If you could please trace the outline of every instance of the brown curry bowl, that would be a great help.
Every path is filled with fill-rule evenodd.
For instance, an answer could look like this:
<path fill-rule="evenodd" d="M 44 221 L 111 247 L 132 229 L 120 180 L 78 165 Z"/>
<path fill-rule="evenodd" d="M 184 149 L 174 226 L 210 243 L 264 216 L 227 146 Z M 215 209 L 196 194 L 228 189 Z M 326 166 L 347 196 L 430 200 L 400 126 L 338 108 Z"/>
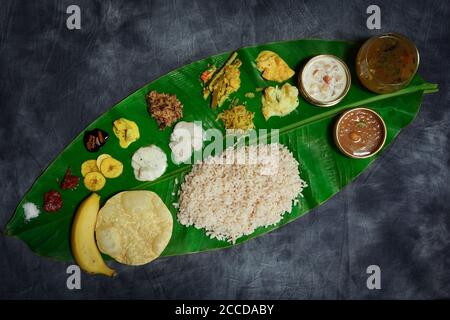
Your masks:
<path fill-rule="evenodd" d="M 385 122 L 379 114 L 373 110 L 367 108 L 361 107 L 356 108 L 348 109 L 341 114 L 336 122 L 334 126 L 333 134 L 334 140 L 338 148 L 342 153 L 351 158 L 360 159 L 368 158 L 373 156 L 381 150 L 385 144 L 387 135 L 387 130 Z M 383 135 L 382 141 L 374 151 L 366 155 L 362 155 L 358 156 L 348 152 L 342 145 L 339 139 L 338 131 L 341 124 L 343 118 L 349 113 L 357 110 L 362 110 L 370 112 L 372 114 L 380 121 Z"/>

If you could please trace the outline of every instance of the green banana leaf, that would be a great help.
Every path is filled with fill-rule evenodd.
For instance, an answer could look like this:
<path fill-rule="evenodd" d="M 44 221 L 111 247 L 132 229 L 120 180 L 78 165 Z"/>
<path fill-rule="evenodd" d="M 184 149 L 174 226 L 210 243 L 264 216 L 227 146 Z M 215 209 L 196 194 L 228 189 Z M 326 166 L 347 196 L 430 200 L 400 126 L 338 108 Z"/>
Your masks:
<path fill-rule="evenodd" d="M 304 196 L 296 206 L 275 226 L 257 229 L 253 234 L 240 238 L 238 244 L 279 227 L 297 218 L 326 201 L 354 179 L 376 159 L 379 154 L 369 159 L 352 159 L 341 154 L 334 144 L 331 131 L 336 118 L 342 111 L 351 107 L 366 106 L 378 112 L 384 118 L 387 128 L 386 148 L 404 127 L 412 121 L 418 112 L 423 95 L 437 90 L 437 85 L 427 83 L 417 74 L 408 87 L 392 94 L 376 95 L 363 88 L 354 73 L 354 61 L 358 48 L 356 43 L 337 41 L 313 40 L 294 40 L 238 49 L 238 56 L 242 61 L 240 90 L 232 96 L 247 104 L 248 110 L 255 112 L 254 122 L 257 129 L 266 128 L 276 128 L 280 130 L 280 142 L 290 149 L 300 164 L 301 176 L 309 185 L 303 192 Z M 60 190 L 59 184 L 67 168 L 71 168 L 73 174 L 81 177 L 80 168 L 82 161 L 95 158 L 101 153 L 108 153 L 124 163 L 124 173 L 116 179 L 108 179 L 104 188 L 99 191 L 103 203 L 110 197 L 118 192 L 133 189 L 142 189 L 154 191 L 161 197 L 173 214 L 174 224 L 172 237 L 162 256 L 184 254 L 227 247 L 232 244 L 207 237 L 204 230 L 183 226 L 176 220 L 177 210 L 173 204 L 178 202 L 177 193 L 184 176 L 191 169 L 191 165 L 176 165 L 169 160 L 168 168 L 164 175 L 156 181 L 143 183 L 136 180 L 131 167 L 131 157 L 138 148 L 154 143 L 170 155 L 168 144 L 172 129 L 159 130 L 155 121 L 148 115 L 145 94 L 151 90 L 175 94 L 184 106 L 184 121 L 202 120 L 204 129 L 217 128 L 224 131 L 222 121 L 216 121 L 217 113 L 229 107 L 230 101 L 214 111 L 203 98 L 199 75 L 210 64 L 221 66 L 231 53 L 227 52 L 198 61 L 177 69 L 146 85 L 120 102 L 85 129 L 101 128 L 110 134 L 109 140 L 98 153 L 90 153 L 84 149 L 83 132 L 68 146 L 40 176 L 19 204 L 14 215 L 6 227 L 6 233 L 23 240 L 36 254 L 61 260 L 73 260 L 70 245 L 70 234 L 72 218 L 80 202 L 91 193 L 81 183 L 77 189 L 61 191 L 64 203 L 62 209 L 56 213 L 47 213 L 42 210 L 39 216 L 27 222 L 24 221 L 23 203 L 32 202 L 42 207 L 44 193 L 51 189 Z M 265 121 L 261 112 L 261 92 L 256 89 L 276 84 L 263 79 L 255 66 L 255 59 L 261 50 L 272 50 L 279 54 L 297 73 L 302 64 L 310 57 L 320 54 L 332 54 L 344 59 L 352 72 L 352 86 L 347 96 L 336 106 L 325 108 L 313 106 L 300 97 L 300 106 L 286 117 L 273 117 Z M 112 122 L 121 116 L 137 122 L 141 133 L 141 138 L 126 149 L 121 149 L 112 131 Z M 250 99 L 244 95 L 249 92 L 255 93 L 255 97 Z M 297 75 L 288 81 L 296 86 Z"/>

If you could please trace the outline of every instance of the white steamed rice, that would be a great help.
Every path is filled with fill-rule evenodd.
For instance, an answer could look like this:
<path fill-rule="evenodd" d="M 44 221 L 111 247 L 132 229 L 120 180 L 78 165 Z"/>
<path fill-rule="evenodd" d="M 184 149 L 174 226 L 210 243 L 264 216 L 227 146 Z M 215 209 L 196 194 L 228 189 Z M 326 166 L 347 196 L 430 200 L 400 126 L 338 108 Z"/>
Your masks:
<path fill-rule="evenodd" d="M 286 147 L 277 143 L 246 146 L 236 149 L 230 148 L 224 151 L 221 155 L 208 158 L 202 162 L 194 165 L 192 171 L 186 176 L 180 192 L 178 219 L 181 224 L 188 226 L 192 225 L 199 229 L 204 228 L 208 236 L 233 243 L 240 237 L 253 233 L 255 229 L 261 226 L 265 227 L 276 224 L 281 220 L 284 213 L 291 211 L 293 202 L 307 185 L 299 176 L 298 162 Z M 245 163 L 237 159 L 246 159 Z"/>

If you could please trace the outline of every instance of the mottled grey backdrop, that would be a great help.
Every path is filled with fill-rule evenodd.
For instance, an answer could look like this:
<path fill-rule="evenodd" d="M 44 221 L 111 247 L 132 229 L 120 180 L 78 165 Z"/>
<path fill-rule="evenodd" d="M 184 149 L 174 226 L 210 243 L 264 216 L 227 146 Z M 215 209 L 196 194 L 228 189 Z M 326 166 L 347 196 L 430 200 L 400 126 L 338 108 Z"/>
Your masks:
<path fill-rule="evenodd" d="M 89 0 L 35 1 L 1 0 L 0 5 L 0 178 L 1 184 L 0 229 L 4 227 L 21 198 L 39 174 L 85 126 L 127 95 L 151 80 L 189 62 L 239 47 L 274 41 L 308 37 L 359 40 L 376 33 L 366 29 L 366 7 L 376 2 L 382 9 L 382 32 L 396 31 L 406 34 L 416 42 L 421 52 L 420 73 L 426 80 L 440 84 L 440 93 L 426 96 L 417 118 L 398 138 L 376 163 L 354 182 L 325 204 L 304 217 L 274 232 L 230 249 L 161 259 L 140 268 L 116 266 L 121 273 L 115 280 L 82 275 L 82 290 L 69 291 L 66 287 L 66 265 L 33 255 L 22 241 L 0 236 L 0 298 L 152 298 L 156 299 L 199 298 L 347 299 L 354 298 L 450 298 L 450 113 L 448 84 L 450 79 L 450 3 L 446 1 L 231 1 L 93 1 Z M 82 11 L 82 28 L 79 32 L 66 30 L 66 9 L 69 4 L 78 4 Z M 366 267 L 372 264 L 380 265 L 382 272 L 382 289 L 371 291 L 366 288 Z"/>

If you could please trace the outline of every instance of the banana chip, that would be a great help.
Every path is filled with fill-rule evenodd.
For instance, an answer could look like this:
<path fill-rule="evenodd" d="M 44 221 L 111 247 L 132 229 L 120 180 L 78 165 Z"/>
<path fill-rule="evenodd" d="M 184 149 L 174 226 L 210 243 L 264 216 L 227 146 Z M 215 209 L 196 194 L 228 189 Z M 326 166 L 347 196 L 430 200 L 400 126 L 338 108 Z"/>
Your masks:
<path fill-rule="evenodd" d="M 98 156 L 96 160 L 96 164 L 98 169 L 102 168 L 101 167 L 101 165 L 102 161 L 108 158 L 111 158 L 111 155 L 107 154 L 102 154 Z"/>
<path fill-rule="evenodd" d="M 101 163 L 100 170 L 103 175 L 107 178 L 115 178 L 121 175 L 123 171 L 123 164 L 119 161 L 111 157 L 104 159 Z"/>
<path fill-rule="evenodd" d="M 85 177 L 88 173 L 95 172 L 99 172 L 99 169 L 96 164 L 96 160 L 87 160 L 83 162 L 81 166 L 81 172 L 83 177 Z"/>

